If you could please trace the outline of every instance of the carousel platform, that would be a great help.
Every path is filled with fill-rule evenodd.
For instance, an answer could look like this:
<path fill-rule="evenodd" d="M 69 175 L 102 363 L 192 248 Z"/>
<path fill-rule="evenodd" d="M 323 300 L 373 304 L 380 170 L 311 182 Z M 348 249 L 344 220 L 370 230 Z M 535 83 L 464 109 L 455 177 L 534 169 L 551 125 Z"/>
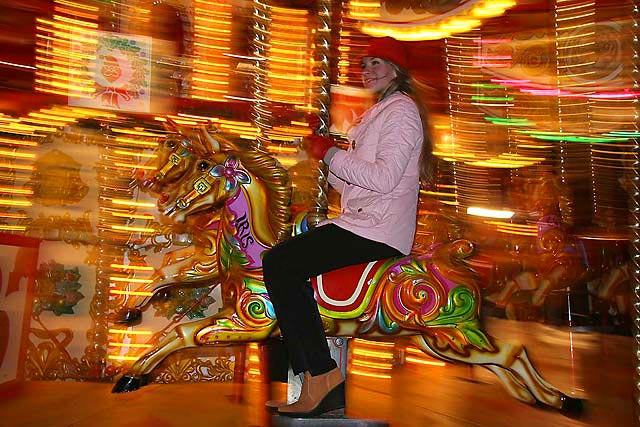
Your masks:
<path fill-rule="evenodd" d="M 495 377 L 484 369 L 448 364 L 444 366 L 405 364 L 394 366 L 391 378 L 372 378 L 350 373 L 348 377 L 346 416 L 350 419 L 378 420 L 379 425 L 386 423 L 393 427 L 536 427 L 543 426 L 566 427 L 625 427 L 634 425 L 632 338 L 588 332 L 577 332 L 524 322 L 498 323 L 501 337 L 520 340 L 525 343 L 534 362 L 544 377 L 569 395 L 586 399 L 586 411 L 578 418 L 570 418 L 556 411 L 523 404 L 508 396 Z M 132 393 L 111 394 L 112 383 L 28 381 L 12 394 L 0 398 L 0 425 L 4 427 L 179 427 L 268 427 L 276 424 L 263 405 L 270 395 L 282 394 L 286 385 L 281 383 L 192 383 L 152 384 Z M 314 423 L 306 420 L 305 427 L 327 426 L 327 420 Z"/>

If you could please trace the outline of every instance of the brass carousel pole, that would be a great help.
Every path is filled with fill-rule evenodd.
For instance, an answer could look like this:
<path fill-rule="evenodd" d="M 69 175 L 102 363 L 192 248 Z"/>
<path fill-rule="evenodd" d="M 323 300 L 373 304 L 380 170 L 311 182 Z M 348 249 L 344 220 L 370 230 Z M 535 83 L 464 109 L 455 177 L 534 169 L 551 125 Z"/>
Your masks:
<path fill-rule="evenodd" d="M 640 168 L 640 145 L 636 137 L 633 151 L 634 155 L 631 202 L 631 264 L 632 268 L 631 275 L 635 298 L 633 306 L 634 325 L 633 330 L 635 341 L 634 347 L 636 359 L 636 368 L 634 374 L 635 389 L 634 393 L 636 422 L 640 422 Z M 639 29 L 640 21 L 640 0 L 634 0 L 632 14 L 632 41 L 631 45 L 633 62 L 633 90 L 636 94 L 640 90 L 639 61 L 640 50 L 639 41 L 640 33 Z M 639 100 L 635 99 L 635 114 L 636 131 L 640 118 L 640 109 Z"/>
<path fill-rule="evenodd" d="M 332 13 L 331 0 L 318 0 L 317 7 L 318 24 L 316 30 L 316 48 L 315 53 L 317 73 L 319 77 L 315 101 L 317 107 L 320 124 L 316 131 L 318 135 L 329 136 L 331 69 Z M 319 174 L 316 189 L 315 205 L 308 215 L 308 222 L 311 227 L 315 226 L 322 220 L 327 219 L 328 205 L 328 199 L 327 195 L 328 187 L 328 167 L 321 159 L 318 169 Z M 332 357 L 346 378 L 347 372 L 348 341 L 341 337 L 326 337 Z M 360 420 L 363 426 L 367 425 L 367 420 Z"/>
<path fill-rule="evenodd" d="M 317 7 L 318 24 L 316 29 L 315 50 L 316 75 L 318 76 L 318 84 L 315 93 L 315 104 L 317 108 L 320 125 L 315 131 L 318 135 L 329 136 L 330 73 L 331 75 L 330 58 L 331 34 L 332 23 L 331 18 L 331 0 L 318 0 Z M 327 217 L 328 205 L 327 195 L 328 187 L 327 177 L 328 167 L 320 160 L 318 170 L 318 178 L 313 199 L 314 203 L 309 212 L 307 221 L 310 227 L 314 227 Z"/>
<path fill-rule="evenodd" d="M 113 367 L 108 365 L 108 356 L 109 312 L 113 304 L 110 300 L 109 287 L 109 266 L 114 258 L 122 252 L 118 247 L 117 241 L 109 231 L 108 218 L 104 213 L 109 207 L 108 202 L 113 196 L 116 181 L 120 181 L 118 172 L 111 167 L 109 159 L 112 149 L 108 137 L 103 136 L 100 146 L 100 159 L 97 169 L 97 173 L 99 185 L 99 211 L 97 231 L 98 239 L 98 256 L 96 268 L 96 280 L 94 294 L 90 304 L 89 313 L 92 320 L 91 328 L 86 332 L 87 343 L 82 360 L 84 366 L 88 372 L 84 375 L 90 379 L 109 380 L 117 370 Z M 105 4 L 101 11 L 105 22 L 103 29 L 112 32 L 118 32 L 120 27 L 119 16 L 120 2 L 112 1 Z"/>
<path fill-rule="evenodd" d="M 252 55 L 254 59 L 255 69 L 253 87 L 253 93 L 254 97 L 252 118 L 254 123 L 260 130 L 255 142 L 255 148 L 260 151 L 264 151 L 266 146 L 269 142 L 267 134 L 272 125 L 270 102 L 268 101 L 267 94 L 268 83 L 267 78 L 267 51 L 269 44 L 269 28 L 270 16 L 267 0 L 253 0 L 253 34 L 251 43 Z"/>

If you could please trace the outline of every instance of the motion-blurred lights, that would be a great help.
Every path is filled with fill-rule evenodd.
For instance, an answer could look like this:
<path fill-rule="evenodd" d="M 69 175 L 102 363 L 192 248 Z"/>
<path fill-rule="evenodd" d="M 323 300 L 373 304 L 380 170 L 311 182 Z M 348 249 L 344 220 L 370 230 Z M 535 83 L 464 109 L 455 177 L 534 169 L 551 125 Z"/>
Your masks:
<path fill-rule="evenodd" d="M 446 38 L 453 34 L 464 33 L 480 26 L 483 19 L 491 18 L 502 15 L 506 10 L 516 5 L 516 0 L 490 0 L 478 1 L 470 7 L 463 7 L 456 15 L 442 19 L 434 19 L 434 15 L 428 14 L 423 19 L 414 21 L 393 23 L 380 20 L 379 2 L 368 2 L 360 0 L 351 0 L 349 4 L 349 14 L 351 18 L 362 21 L 362 32 L 376 37 L 389 36 L 403 41 L 432 40 Z"/>
<path fill-rule="evenodd" d="M 150 330 L 141 330 L 121 329 L 112 328 L 108 330 L 109 334 L 133 335 L 152 335 L 152 331 Z"/>
<path fill-rule="evenodd" d="M 481 18 L 488 18 L 498 16 L 504 13 L 508 9 L 516 5 L 516 1 L 511 0 L 507 0 L 503 1 L 498 0 L 496 1 L 488 1 L 482 6 L 474 8 L 472 12 L 473 16 Z"/>
<path fill-rule="evenodd" d="M 501 210 L 497 210 L 478 207 L 467 207 L 467 214 L 475 216 L 492 218 L 505 219 L 509 219 L 513 217 L 514 213 L 513 211 Z"/>

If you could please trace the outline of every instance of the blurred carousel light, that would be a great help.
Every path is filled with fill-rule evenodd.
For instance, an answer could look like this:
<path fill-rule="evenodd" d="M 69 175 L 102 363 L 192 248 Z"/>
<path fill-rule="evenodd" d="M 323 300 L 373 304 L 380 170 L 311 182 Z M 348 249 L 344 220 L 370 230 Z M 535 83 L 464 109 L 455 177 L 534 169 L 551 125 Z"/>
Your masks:
<path fill-rule="evenodd" d="M 314 79 L 312 70 L 313 62 L 309 57 L 313 41 L 311 35 L 311 16 L 307 10 L 272 7 L 270 29 L 271 35 L 267 52 L 269 58 L 267 74 L 268 84 L 266 95 L 269 101 L 300 105 L 310 105 L 313 97 L 312 88 Z"/>
<path fill-rule="evenodd" d="M 36 67 L 20 64 L 11 62 L 3 61 L 0 60 L 0 66 L 4 66 L 13 67 L 21 69 L 34 70 L 36 69 Z"/>
<path fill-rule="evenodd" d="M 427 7 L 420 11 L 409 9 L 404 10 L 406 16 L 402 19 L 396 16 L 398 12 L 391 13 L 387 11 L 384 3 L 359 0 L 350 0 L 348 12 L 350 18 L 361 21 L 360 27 L 363 32 L 375 37 L 388 36 L 401 40 L 409 41 L 424 40 L 435 40 L 445 38 L 455 34 L 465 33 L 479 27 L 484 19 L 499 16 L 518 3 L 514 0 L 485 0 L 465 2 L 460 2 L 445 13 L 432 12 Z"/>
<path fill-rule="evenodd" d="M 405 357 L 405 362 L 412 364 L 425 366 L 443 367 L 447 365 L 443 362 L 427 355 L 421 350 L 413 346 L 408 346 L 405 350 L 407 355 Z"/>
<path fill-rule="evenodd" d="M 559 139 L 554 143 L 558 158 L 560 180 L 567 189 L 568 195 L 567 202 L 560 205 L 561 215 L 575 226 L 584 226 L 590 222 L 593 211 L 592 201 L 589 197 L 593 186 L 592 160 L 590 150 L 590 143 L 597 142 L 584 139 L 578 135 L 592 134 L 590 115 L 590 105 L 588 98 L 569 98 L 561 95 L 568 93 L 581 94 L 593 93 L 596 57 L 595 52 L 596 41 L 595 26 L 595 1 L 573 0 L 556 0 L 554 7 L 554 18 L 556 65 L 556 85 L 559 94 L 555 95 L 558 119 L 555 126 L 560 133 L 567 134 L 565 139 Z M 537 138 L 547 141 L 555 140 L 545 136 Z M 578 145 L 574 142 L 587 142 Z"/>
<path fill-rule="evenodd" d="M 227 102 L 230 88 L 231 64 L 231 56 L 234 39 L 232 31 L 233 23 L 233 4 L 229 2 L 214 2 L 203 0 L 194 0 L 193 51 L 194 55 L 192 77 L 192 98 L 214 101 Z"/>
<path fill-rule="evenodd" d="M 140 329 L 136 330 L 130 329 L 121 329 L 111 328 L 107 330 L 109 338 L 107 342 L 108 350 L 107 359 L 111 361 L 120 362 L 135 362 L 140 357 L 137 355 L 131 355 L 129 349 L 149 348 L 153 345 L 146 343 L 140 343 L 134 342 L 138 339 L 148 339 L 152 334 L 152 330 L 144 330 Z"/>
<path fill-rule="evenodd" d="M 509 218 L 513 217 L 514 213 L 513 211 L 499 210 L 485 208 L 479 207 L 467 207 L 467 214 L 475 216 L 479 216 L 489 218 L 509 219 Z"/>
<path fill-rule="evenodd" d="M 490 107 L 486 104 L 502 104 L 489 99 L 483 80 L 482 68 L 476 59 L 482 53 L 482 45 L 477 42 L 482 35 L 477 29 L 463 34 L 453 35 L 445 39 L 445 53 L 449 100 L 449 138 L 435 145 L 434 154 L 451 164 L 447 183 L 453 186 L 456 196 L 454 200 L 446 199 L 438 199 L 441 204 L 453 207 L 457 213 L 464 214 L 469 206 L 495 206 L 498 202 L 498 190 L 491 182 L 487 161 L 492 156 L 488 151 L 488 130 L 485 109 Z"/>
<path fill-rule="evenodd" d="M 246 350 L 246 354 L 245 369 L 241 372 L 245 372 L 246 380 L 250 382 L 263 382 L 265 374 L 264 369 L 264 362 L 258 343 L 248 343 L 245 348 Z"/>
<path fill-rule="evenodd" d="M 109 334 L 120 335 L 145 335 L 149 336 L 152 335 L 152 331 L 148 330 L 141 330 L 123 329 L 111 328 L 108 330 Z"/>
<path fill-rule="evenodd" d="M 538 224 L 520 224 L 512 223 L 501 221 L 485 221 L 485 224 L 495 227 L 495 231 L 506 234 L 525 236 L 534 237 L 538 235 Z"/>
<path fill-rule="evenodd" d="M 361 86 L 361 70 L 359 58 L 361 58 L 366 50 L 369 35 L 363 33 L 359 27 L 359 21 L 355 18 L 351 12 L 352 7 L 358 7 L 359 2 L 351 2 L 344 0 L 342 3 L 342 8 L 338 46 L 338 53 L 337 70 L 338 72 L 337 81 L 339 85 L 356 86 Z"/>
<path fill-rule="evenodd" d="M 353 339 L 351 349 L 351 366 L 350 373 L 355 375 L 364 376 L 382 379 L 390 379 L 393 366 L 395 344 L 393 343 L 367 340 L 363 339 Z"/>
<path fill-rule="evenodd" d="M 86 0 L 69 1 L 65 0 L 54 0 L 54 11 L 52 19 L 38 18 L 36 22 L 36 70 L 35 89 L 40 92 L 66 96 L 72 92 L 74 96 L 89 98 L 95 92 L 94 83 L 90 72 L 85 69 L 84 65 L 86 60 L 91 58 L 82 52 L 89 46 L 94 46 L 97 42 L 97 35 L 99 15 L 99 7 Z"/>
<path fill-rule="evenodd" d="M 629 207 L 630 217 L 629 221 L 630 229 L 631 262 L 630 273 L 634 296 L 632 317 L 634 325 L 633 333 L 635 337 L 634 345 L 635 357 L 634 386 L 640 390 L 640 338 L 640 290 L 640 169 L 640 145 L 637 137 L 639 132 L 640 114 L 640 103 L 636 101 L 634 108 L 634 128 L 625 131 L 625 133 L 634 133 L 636 137 L 632 149 L 634 162 L 632 171 L 627 177 L 630 206 Z M 627 44 L 626 51 L 633 60 L 631 67 L 632 72 L 629 84 L 635 92 L 640 90 L 640 6 L 639 0 L 634 0 L 631 7 L 627 6 L 627 12 L 631 17 L 632 26 L 631 39 Z"/>
<path fill-rule="evenodd" d="M 596 23 L 594 27 L 596 56 L 594 68 L 593 85 L 594 91 L 586 94 L 589 104 L 592 136 L 603 135 L 605 140 L 593 142 L 590 146 L 591 150 L 593 193 L 593 223 L 602 227 L 624 230 L 629 223 L 629 184 L 634 156 L 633 152 L 635 144 L 633 138 L 637 138 L 637 114 L 638 92 L 634 85 L 634 72 L 637 77 L 637 53 L 634 59 L 633 44 L 637 37 L 637 23 L 634 32 L 633 21 L 628 19 L 619 19 Z M 628 16 L 628 5 L 621 2 L 610 6 L 610 10 L 617 16 Z M 627 141 L 609 140 L 610 137 L 628 137 Z"/>
<path fill-rule="evenodd" d="M 153 283 L 154 268 L 143 263 L 134 263 L 129 252 L 127 242 L 134 240 L 146 239 L 157 232 L 153 225 L 157 212 L 155 200 L 146 199 L 135 192 L 136 186 L 131 185 L 136 171 L 157 169 L 155 165 L 147 162 L 158 157 L 154 150 L 166 139 L 167 134 L 163 131 L 138 125 L 127 125 L 123 123 L 114 123 L 105 130 L 106 135 L 100 146 L 100 160 L 97 165 L 99 189 L 98 200 L 98 222 L 97 226 L 100 251 L 96 288 L 97 298 L 103 300 L 104 306 L 114 311 L 119 310 L 129 298 L 153 296 L 153 292 L 139 288 Z M 147 347 L 147 343 L 140 343 L 135 341 L 141 337 L 146 340 L 152 331 L 134 329 L 124 330 L 111 328 L 108 342 L 103 345 L 106 350 L 104 357 L 115 365 L 128 364 L 138 359 L 139 349 Z M 96 323 L 95 329 L 109 328 L 109 317 L 104 314 L 92 313 L 92 317 Z"/>

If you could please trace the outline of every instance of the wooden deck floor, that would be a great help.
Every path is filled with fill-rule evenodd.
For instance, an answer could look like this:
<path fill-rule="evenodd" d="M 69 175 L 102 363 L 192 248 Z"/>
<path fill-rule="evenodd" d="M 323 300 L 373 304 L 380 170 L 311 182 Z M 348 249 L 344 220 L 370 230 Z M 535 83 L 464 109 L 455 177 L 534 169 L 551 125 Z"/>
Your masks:
<path fill-rule="evenodd" d="M 590 333 L 575 333 L 534 324 L 498 322 L 492 326 L 493 334 L 512 339 L 516 337 L 525 343 L 536 366 L 546 379 L 568 394 L 587 399 L 587 412 L 579 419 L 568 418 L 555 411 L 525 405 L 509 397 L 491 373 L 482 369 L 456 365 L 418 367 L 406 365 L 395 367 L 391 379 L 379 379 L 350 375 L 347 390 L 347 415 L 354 417 L 384 419 L 394 427 L 619 427 L 634 427 L 634 404 L 632 398 L 633 355 L 631 338 Z M 164 385 L 153 384 L 133 393 L 116 395 L 109 393 L 113 384 L 61 382 L 26 382 L 17 395 L 0 400 L 0 427 L 165 427 L 190 426 L 243 427 L 270 426 L 270 417 L 262 408 L 272 389 L 281 394 L 282 387 L 256 383 L 239 384 L 225 383 L 188 383 Z"/>

